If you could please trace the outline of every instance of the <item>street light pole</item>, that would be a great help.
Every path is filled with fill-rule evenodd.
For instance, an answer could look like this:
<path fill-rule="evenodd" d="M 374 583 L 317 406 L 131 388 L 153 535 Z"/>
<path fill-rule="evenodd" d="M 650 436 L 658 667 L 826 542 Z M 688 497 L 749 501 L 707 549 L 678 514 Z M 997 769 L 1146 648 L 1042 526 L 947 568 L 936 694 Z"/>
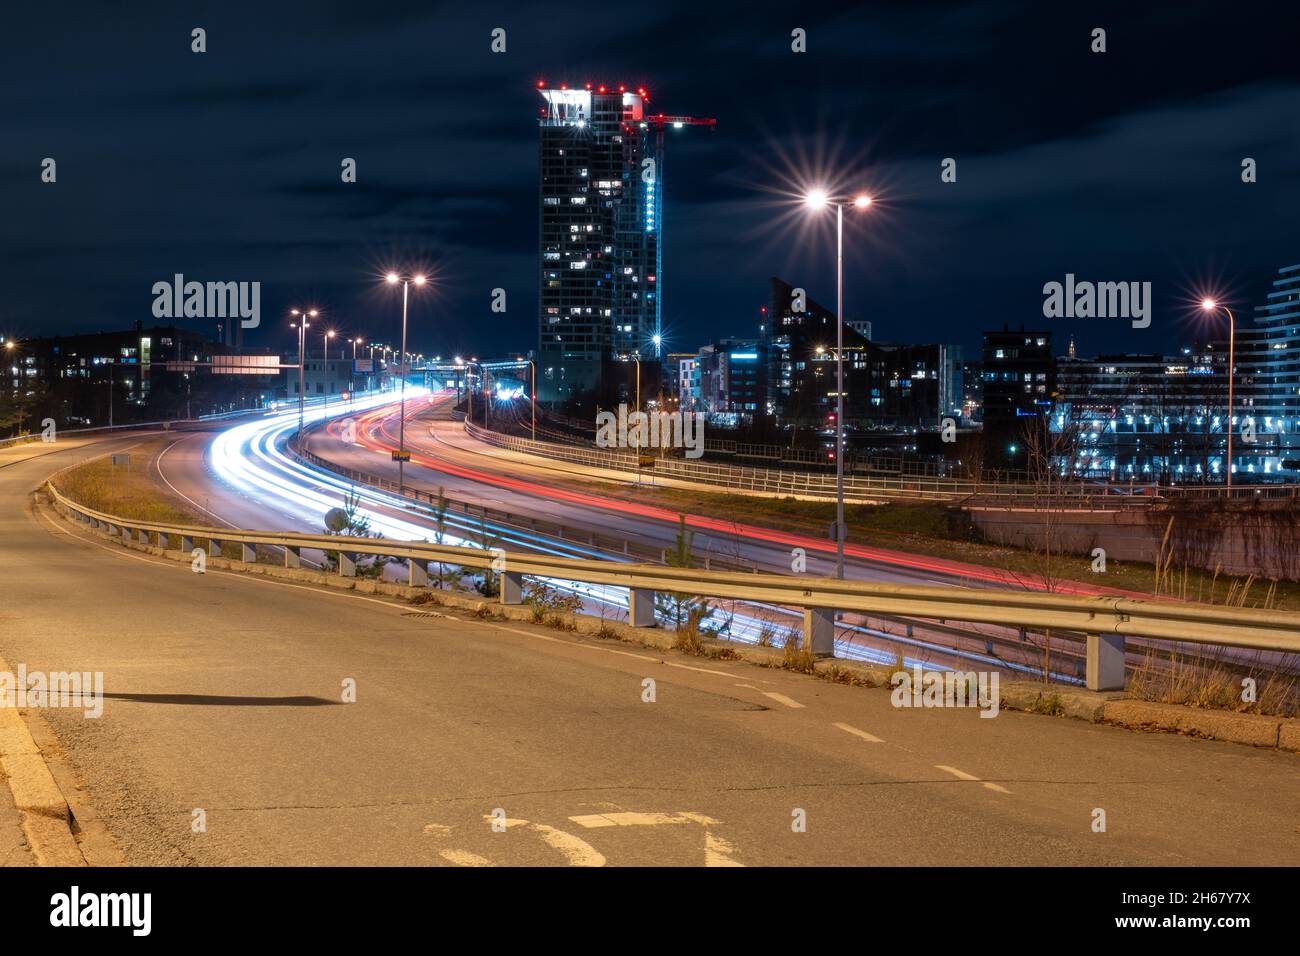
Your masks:
<path fill-rule="evenodd" d="M 305 422 L 305 338 L 306 330 L 309 326 L 308 317 L 314 317 L 318 315 L 318 310 L 300 310 L 295 308 L 290 310 L 290 314 L 298 318 L 297 326 L 299 334 L 299 353 L 298 372 L 299 394 L 299 426 L 297 438 L 300 448 Z"/>
<path fill-rule="evenodd" d="M 407 352 L 407 327 L 409 296 L 409 287 L 411 283 L 421 287 L 427 279 L 423 274 L 418 274 L 402 276 L 394 272 L 389 272 L 385 279 L 391 284 L 402 283 L 403 290 L 401 350 L 399 354 L 398 370 L 401 375 L 399 422 L 399 453 L 398 457 L 399 473 L 399 493 L 404 493 L 404 472 L 405 454 L 404 435 L 405 413 L 406 358 Z"/>
<path fill-rule="evenodd" d="M 1235 318 L 1231 310 L 1225 306 L 1224 311 L 1228 314 L 1230 328 L 1228 374 L 1228 427 L 1227 450 L 1227 476 L 1226 485 L 1229 491 L 1232 487 L 1233 467 L 1233 434 L 1234 428 L 1233 421 L 1234 399 L 1233 393 L 1235 374 Z"/>
<path fill-rule="evenodd" d="M 844 198 L 831 198 L 824 189 L 813 189 L 806 194 L 804 201 L 811 209 L 820 210 L 833 203 L 836 211 L 836 298 L 837 302 L 836 399 L 835 459 L 836 463 L 836 520 L 835 524 L 836 552 L 835 578 L 843 579 L 845 529 L 844 524 L 843 458 L 844 448 L 843 311 L 843 212 L 845 204 Z M 868 207 L 872 202 L 871 196 L 863 194 L 852 199 L 852 204 L 859 209 Z"/>
<path fill-rule="evenodd" d="M 1229 338 L 1229 351 L 1227 371 L 1228 384 L 1227 439 L 1226 485 L 1229 492 L 1232 487 L 1233 443 L 1234 380 L 1235 376 L 1235 318 L 1230 308 L 1226 306 L 1220 306 L 1213 298 L 1207 298 L 1202 301 L 1202 308 L 1208 312 L 1215 312 L 1221 307 L 1228 317 L 1230 333 Z"/>
<path fill-rule="evenodd" d="M 401 376 L 399 423 L 399 454 L 403 457 L 399 457 L 399 494 L 404 493 L 404 457 L 405 452 L 404 439 L 406 370 L 404 360 L 407 344 L 407 326 L 409 291 L 409 281 L 403 281 L 402 337 L 401 342 L 402 358 L 399 362 L 399 372 Z"/>
<path fill-rule="evenodd" d="M 837 376 L 836 455 L 836 557 L 835 578 L 843 579 L 845 527 L 844 520 L 843 456 L 844 451 L 843 432 L 844 410 L 843 353 L 843 236 L 843 202 L 836 202 L 837 222 L 837 264 L 836 268 L 837 322 L 837 352 L 836 356 Z"/>

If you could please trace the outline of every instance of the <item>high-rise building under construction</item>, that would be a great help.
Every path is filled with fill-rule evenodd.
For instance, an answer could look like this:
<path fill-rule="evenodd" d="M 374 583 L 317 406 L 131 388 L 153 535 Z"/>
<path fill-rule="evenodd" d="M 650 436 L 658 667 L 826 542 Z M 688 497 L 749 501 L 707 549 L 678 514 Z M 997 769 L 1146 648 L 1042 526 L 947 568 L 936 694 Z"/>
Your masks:
<path fill-rule="evenodd" d="M 715 121 L 648 113 L 646 90 L 616 86 L 550 87 L 538 83 L 542 101 L 539 122 L 539 319 L 538 390 L 541 401 L 556 401 L 607 387 L 611 363 L 656 359 L 662 342 L 662 315 L 663 135 L 665 126 L 712 125 Z"/>

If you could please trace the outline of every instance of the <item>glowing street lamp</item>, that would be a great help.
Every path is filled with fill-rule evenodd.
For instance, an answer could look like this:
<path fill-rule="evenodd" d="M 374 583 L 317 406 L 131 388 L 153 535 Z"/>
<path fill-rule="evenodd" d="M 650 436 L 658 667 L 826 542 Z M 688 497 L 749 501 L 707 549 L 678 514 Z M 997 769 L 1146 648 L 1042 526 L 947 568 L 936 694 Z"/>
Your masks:
<path fill-rule="evenodd" d="M 291 328 L 298 329 L 299 345 L 299 360 L 298 364 L 299 376 L 299 403 L 300 419 L 297 439 L 300 445 L 304 422 L 305 384 L 305 334 L 310 325 L 308 318 L 314 318 L 319 314 L 317 309 L 303 310 L 295 308 L 289 311 L 292 316 L 298 317 L 299 321 L 291 324 Z"/>
<path fill-rule="evenodd" d="M 403 288 L 402 333 L 399 369 L 401 373 L 401 393 L 399 417 L 399 493 L 404 493 L 404 469 L 405 449 L 404 442 L 405 402 L 404 397 L 406 380 L 407 328 L 409 285 L 423 286 L 427 280 L 423 273 L 406 276 L 390 271 L 386 276 L 387 284 L 394 285 L 400 282 Z"/>
<path fill-rule="evenodd" d="M 1221 308 L 1228 316 L 1230 332 L 1229 339 L 1229 352 L 1227 372 L 1228 381 L 1227 444 L 1226 485 L 1229 490 L 1232 486 L 1233 412 L 1233 389 L 1235 370 L 1235 317 L 1229 308 L 1221 305 L 1211 297 L 1205 297 L 1201 303 L 1202 310 L 1208 313 L 1215 313 Z"/>
<path fill-rule="evenodd" d="M 810 210 L 819 211 L 833 205 L 836 211 L 837 256 L 836 263 L 837 338 L 836 343 L 836 395 L 837 399 L 836 426 L 836 555 L 835 578 L 843 579 L 845 529 L 844 524 L 843 447 L 844 393 L 843 364 L 843 213 L 845 205 L 852 204 L 855 208 L 864 209 L 871 205 L 872 198 L 864 193 L 850 199 L 832 197 L 824 188 L 813 188 L 805 194 L 804 201 Z"/>

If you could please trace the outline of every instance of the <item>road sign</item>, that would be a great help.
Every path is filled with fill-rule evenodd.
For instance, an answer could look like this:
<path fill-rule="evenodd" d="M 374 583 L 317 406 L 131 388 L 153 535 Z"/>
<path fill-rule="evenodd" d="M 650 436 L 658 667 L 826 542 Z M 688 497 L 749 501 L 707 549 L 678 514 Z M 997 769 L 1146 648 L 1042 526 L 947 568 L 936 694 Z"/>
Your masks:
<path fill-rule="evenodd" d="M 656 460 L 654 456 L 646 455 L 640 455 L 638 458 L 638 467 L 642 469 L 653 469 L 655 465 Z"/>
<path fill-rule="evenodd" d="M 396 451 L 392 451 L 392 460 L 399 462 L 409 462 L 411 457 L 410 452 Z"/>
<path fill-rule="evenodd" d="M 353 365 L 354 374 L 370 374 L 374 372 L 374 361 L 371 359 L 355 359 Z"/>
<path fill-rule="evenodd" d="M 111 463 L 114 465 L 130 465 L 130 454 L 113 454 Z"/>

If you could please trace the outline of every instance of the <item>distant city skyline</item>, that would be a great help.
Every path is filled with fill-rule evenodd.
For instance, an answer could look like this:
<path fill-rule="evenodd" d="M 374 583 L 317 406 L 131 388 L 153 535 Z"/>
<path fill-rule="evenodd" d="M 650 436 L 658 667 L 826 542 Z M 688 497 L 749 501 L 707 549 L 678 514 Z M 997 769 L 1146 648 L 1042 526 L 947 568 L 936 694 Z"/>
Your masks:
<path fill-rule="evenodd" d="M 773 274 L 804 287 L 822 302 L 835 300 L 827 221 L 808 222 L 787 195 L 827 177 L 873 190 L 878 205 L 846 229 L 845 319 L 871 322 L 876 340 L 978 345 L 980 332 L 1007 324 L 1048 327 L 1060 352 L 1072 335 L 1081 354 L 1172 351 L 1199 338 L 1195 298 L 1210 283 L 1249 320 L 1277 269 L 1300 258 L 1291 221 L 1300 193 L 1294 170 L 1300 131 L 1284 121 L 1300 104 L 1288 37 L 1271 14 L 1193 4 L 1139 10 L 1103 3 L 1082 14 L 1023 5 L 931 8 L 902 3 L 852 9 L 812 4 L 790 13 L 666 2 L 634 11 L 592 8 L 557 32 L 547 8 L 482 16 L 456 7 L 397 3 L 380 12 L 346 5 L 292 4 L 264 11 L 255 23 L 219 9 L 183 14 L 161 5 L 77 14 L 86 30 L 58 31 L 59 10 L 9 10 L 0 65 L 7 126 L 0 162 L 0 335 L 23 337 L 150 325 L 153 284 L 180 272 L 201 281 L 262 283 L 262 325 L 245 333 L 248 345 L 290 351 L 287 309 L 311 301 L 340 333 L 393 343 L 401 311 L 379 278 L 391 261 L 420 262 L 435 280 L 412 306 L 412 343 L 421 351 L 495 352 L 536 347 L 537 132 L 524 118 L 537 108 L 537 81 L 643 83 L 652 101 L 719 118 L 716 133 L 673 137 L 664 206 L 664 350 L 690 350 L 722 337 L 751 335 Z M 1070 273 L 1095 281 L 1151 282 L 1152 327 L 1136 330 L 1119 320 L 1042 318 L 1043 285 Z M 208 30 L 208 53 L 190 52 L 190 29 Z M 1089 51 L 1093 28 L 1107 29 L 1107 53 Z M 791 52 L 790 30 L 807 30 L 807 53 Z M 507 53 L 491 53 L 493 27 L 507 30 Z M 57 159 L 57 182 L 40 182 L 43 158 Z M 357 183 L 340 181 L 343 159 L 357 160 Z M 1242 183 L 1242 159 L 1256 160 L 1258 182 Z M 941 182 L 941 161 L 956 158 L 956 182 Z M 507 290 L 507 312 L 491 311 L 493 289 Z M 178 321 L 213 336 L 216 323 Z"/>

